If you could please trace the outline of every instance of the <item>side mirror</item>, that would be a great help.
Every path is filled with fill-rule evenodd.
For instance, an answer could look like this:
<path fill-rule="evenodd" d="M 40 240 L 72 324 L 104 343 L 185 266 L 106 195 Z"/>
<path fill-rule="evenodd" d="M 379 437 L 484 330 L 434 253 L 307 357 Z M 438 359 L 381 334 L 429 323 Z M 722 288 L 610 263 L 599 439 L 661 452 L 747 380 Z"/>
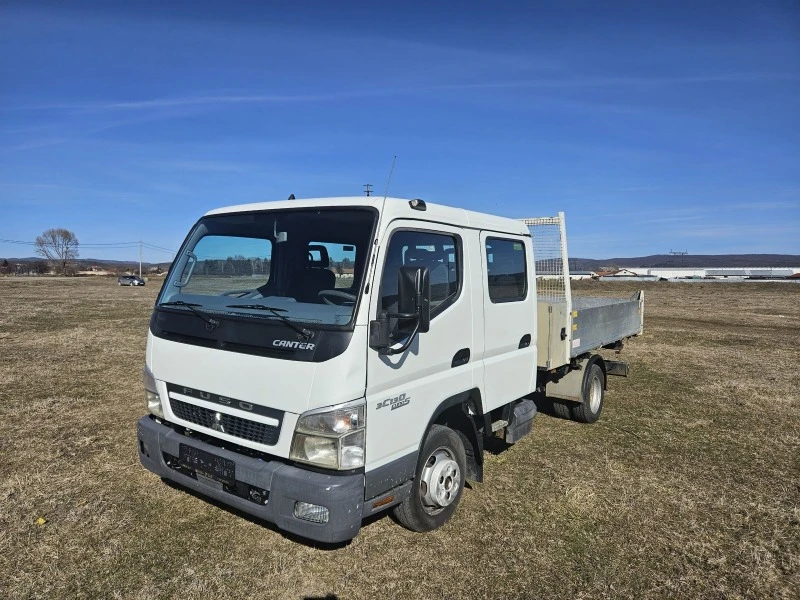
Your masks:
<path fill-rule="evenodd" d="M 379 312 L 377 319 L 370 322 L 370 347 L 385 355 L 392 355 L 401 353 L 408 349 L 418 333 L 428 333 L 430 325 L 430 286 L 429 271 L 427 267 L 419 267 L 403 266 L 398 273 L 398 313 Z M 398 348 L 391 348 L 390 329 L 390 318 L 398 318 L 398 331 L 406 336 L 405 342 Z"/>
<path fill-rule="evenodd" d="M 429 268 L 405 266 L 400 268 L 398 275 L 398 317 L 402 320 L 406 318 L 415 320 L 419 333 L 425 333 L 429 331 L 430 323 L 430 287 Z"/>

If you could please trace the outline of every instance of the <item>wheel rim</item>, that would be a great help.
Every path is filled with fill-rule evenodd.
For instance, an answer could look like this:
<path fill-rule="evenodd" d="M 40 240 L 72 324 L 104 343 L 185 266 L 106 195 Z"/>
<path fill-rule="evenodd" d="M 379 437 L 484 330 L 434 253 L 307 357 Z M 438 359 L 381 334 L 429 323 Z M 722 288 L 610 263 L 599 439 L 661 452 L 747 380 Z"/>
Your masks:
<path fill-rule="evenodd" d="M 439 513 L 455 501 L 458 496 L 461 483 L 460 478 L 460 469 L 451 452 L 448 448 L 442 447 L 434 451 L 428 458 L 423 469 L 420 481 L 420 491 L 423 507 L 427 513 L 433 515 Z"/>
<path fill-rule="evenodd" d="M 599 377 L 592 378 L 589 400 L 589 407 L 592 413 L 596 413 L 599 411 L 602 397 L 602 383 Z"/>

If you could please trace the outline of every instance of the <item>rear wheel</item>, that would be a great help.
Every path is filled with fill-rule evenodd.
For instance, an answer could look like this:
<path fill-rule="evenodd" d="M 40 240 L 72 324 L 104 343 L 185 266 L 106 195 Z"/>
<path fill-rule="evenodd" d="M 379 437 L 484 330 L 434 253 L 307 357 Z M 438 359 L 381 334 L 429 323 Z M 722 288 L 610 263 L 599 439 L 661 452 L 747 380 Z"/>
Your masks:
<path fill-rule="evenodd" d="M 602 368 L 596 363 L 592 363 L 589 367 L 583 382 L 582 395 L 582 402 L 571 407 L 572 418 L 576 421 L 586 423 L 593 423 L 598 420 L 602 411 L 603 407 L 605 383 L 605 375 Z"/>
<path fill-rule="evenodd" d="M 410 495 L 394 509 L 394 513 L 398 520 L 408 529 L 419 532 L 430 531 L 442 526 L 452 517 L 462 496 L 465 481 L 466 461 L 464 446 L 458 434 L 449 428 L 439 425 L 433 425 L 430 430 L 423 445 Z"/>

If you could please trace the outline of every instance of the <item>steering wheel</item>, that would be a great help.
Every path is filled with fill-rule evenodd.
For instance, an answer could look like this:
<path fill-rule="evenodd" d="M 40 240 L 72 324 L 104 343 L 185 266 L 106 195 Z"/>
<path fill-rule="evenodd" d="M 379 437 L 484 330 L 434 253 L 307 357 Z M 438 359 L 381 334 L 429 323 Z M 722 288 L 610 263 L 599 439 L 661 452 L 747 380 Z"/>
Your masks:
<path fill-rule="evenodd" d="M 335 298 L 346 301 L 355 302 L 356 300 L 356 295 L 339 290 L 321 290 L 318 294 L 326 304 L 338 306 L 345 305 L 345 302 L 335 302 L 328 298 Z"/>

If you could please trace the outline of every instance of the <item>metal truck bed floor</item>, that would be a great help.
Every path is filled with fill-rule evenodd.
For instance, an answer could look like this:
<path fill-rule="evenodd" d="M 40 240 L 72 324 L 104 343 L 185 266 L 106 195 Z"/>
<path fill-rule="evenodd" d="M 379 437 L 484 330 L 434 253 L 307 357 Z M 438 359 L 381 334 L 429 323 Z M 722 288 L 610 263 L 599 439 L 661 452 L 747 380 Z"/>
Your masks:
<path fill-rule="evenodd" d="M 643 326 L 643 292 L 637 292 L 630 299 L 572 296 L 572 332 L 570 348 L 570 357 L 575 357 L 585 353 L 641 333 Z"/>

